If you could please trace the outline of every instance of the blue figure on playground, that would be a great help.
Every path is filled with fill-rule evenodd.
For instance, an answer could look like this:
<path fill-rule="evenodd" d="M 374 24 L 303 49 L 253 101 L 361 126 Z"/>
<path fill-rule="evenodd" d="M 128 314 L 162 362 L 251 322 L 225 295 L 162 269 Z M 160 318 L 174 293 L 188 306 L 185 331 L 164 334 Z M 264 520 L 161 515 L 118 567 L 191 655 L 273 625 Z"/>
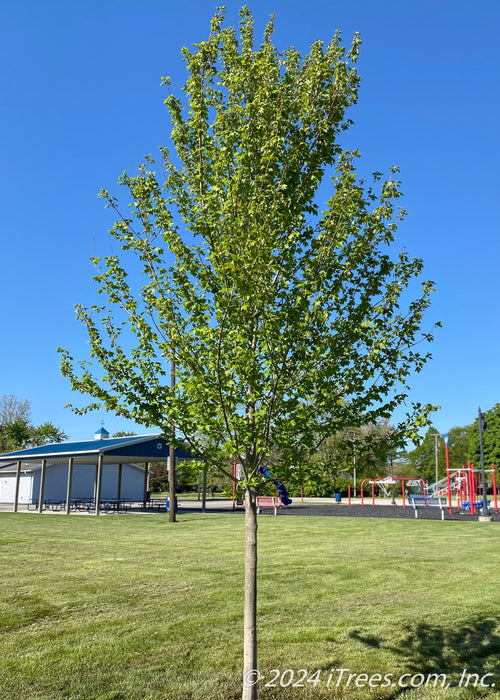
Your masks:
<path fill-rule="evenodd" d="M 269 472 L 269 471 L 262 467 L 260 467 L 258 471 L 272 480 L 279 494 L 283 506 L 289 506 L 292 502 L 288 495 L 286 488 L 283 483 L 276 481 Z"/>

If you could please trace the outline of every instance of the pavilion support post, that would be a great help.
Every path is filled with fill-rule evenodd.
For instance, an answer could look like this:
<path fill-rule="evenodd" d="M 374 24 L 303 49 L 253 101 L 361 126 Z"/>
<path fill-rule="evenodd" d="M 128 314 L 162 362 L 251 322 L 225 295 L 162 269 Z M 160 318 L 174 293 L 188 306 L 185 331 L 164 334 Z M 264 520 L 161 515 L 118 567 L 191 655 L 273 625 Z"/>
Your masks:
<path fill-rule="evenodd" d="M 41 464 L 40 485 L 39 495 L 38 512 L 41 513 L 43 512 L 44 493 L 45 489 L 46 467 L 46 461 L 47 460 L 43 459 Z"/>
<path fill-rule="evenodd" d="M 118 474 L 117 495 L 117 500 L 121 500 L 121 495 L 122 475 L 122 469 L 123 465 L 119 463 L 118 468 Z"/>
<path fill-rule="evenodd" d="M 144 510 L 146 508 L 147 498 L 148 485 L 149 479 L 149 463 L 146 463 L 145 466 L 144 474 L 143 491 L 143 506 Z"/>
<path fill-rule="evenodd" d="M 70 514 L 71 504 L 72 484 L 73 476 L 73 472 L 74 458 L 70 457 L 69 459 L 68 466 L 67 488 L 66 503 L 66 514 L 68 515 Z"/>
<path fill-rule="evenodd" d="M 17 464 L 16 478 L 15 493 L 14 501 L 13 512 L 17 512 L 18 510 L 19 492 L 20 487 L 21 471 L 21 461 L 18 461 Z"/>
<path fill-rule="evenodd" d="M 94 503 L 96 502 L 97 498 L 97 492 L 98 472 L 98 466 L 96 463 L 94 478 L 94 486 L 93 493 Z"/>
<path fill-rule="evenodd" d="M 103 457 L 101 453 L 98 458 L 98 462 L 96 472 L 95 502 L 95 515 L 100 515 L 101 496 L 102 484 L 103 462 Z"/>

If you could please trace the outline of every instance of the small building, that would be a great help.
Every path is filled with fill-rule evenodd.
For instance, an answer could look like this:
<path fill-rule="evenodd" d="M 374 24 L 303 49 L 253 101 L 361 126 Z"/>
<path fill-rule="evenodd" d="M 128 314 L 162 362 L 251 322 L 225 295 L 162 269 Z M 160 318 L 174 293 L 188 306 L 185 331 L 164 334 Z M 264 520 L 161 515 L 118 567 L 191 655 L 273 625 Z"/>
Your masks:
<path fill-rule="evenodd" d="M 97 515 L 103 501 L 146 501 L 149 482 L 149 469 L 151 463 L 168 461 L 170 446 L 160 435 L 150 435 L 109 438 L 109 433 L 102 428 L 95 435 L 94 440 L 79 442 L 56 443 L 0 455 L 0 503 L 13 504 L 13 511 L 17 510 L 18 504 L 36 505 L 39 511 L 43 511 L 45 505 L 57 501 L 64 504 L 68 514 L 74 501 L 91 501 Z M 176 448 L 175 458 L 188 459 L 192 457 L 188 452 Z"/>
<path fill-rule="evenodd" d="M 144 481 L 145 467 L 134 464 L 121 464 L 121 479 L 119 479 L 120 464 L 103 464 L 101 492 L 101 500 L 119 499 L 129 501 L 142 501 Z M 18 498 L 18 504 L 36 504 L 39 499 L 42 464 L 34 462 L 22 462 Z M 66 499 L 68 464 L 46 462 L 44 497 L 47 501 L 60 501 Z M 95 464 L 73 464 L 72 487 L 71 499 L 82 501 L 95 499 Z M 15 500 L 17 469 L 17 463 L 13 462 L 0 467 L 0 504 L 13 504 Z"/>

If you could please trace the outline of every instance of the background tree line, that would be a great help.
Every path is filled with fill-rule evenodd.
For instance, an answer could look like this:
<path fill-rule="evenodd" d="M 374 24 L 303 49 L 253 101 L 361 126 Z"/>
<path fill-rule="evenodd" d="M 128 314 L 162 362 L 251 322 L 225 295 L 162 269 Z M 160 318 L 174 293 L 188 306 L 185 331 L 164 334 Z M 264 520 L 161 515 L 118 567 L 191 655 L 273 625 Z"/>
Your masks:
<path fill-rule="evenodd" d="M 299 466 L 296 479 L 292 469 L 286 486 L 292 496 L 298 496 L 302 487 L 305 496 L 330 496 L 335 492 L 347 493 L 348 485 L 353 483 L 355 467 L 358 487 L 363 479 L 381 477 L 389 474 L 389 450 L 393 452 L 393 472 L 396 477 L 422 478 L 428 483 L 434 482 L 436 475 L 436 444 L 437 448 L 439 480 L 447 475 L 443 435 L 431 424 L 420 444 L 412 449 L 397 447 L 392 442 L 394 427 L 386 418 L 376 422 L 342 430 L 325 439 L 320 447 Z M 27 400 L 20 400 L 11 394 L 0 397 L 0 449 L 1 453 L 52 443 L 62 442 L 69 437 L 49 420 L 37 426 L 31 421 L 31 403 Z M 480 460 L 478 423 L 477 418 L 470 424 L 448 429 L 450 469 L 455 470 L 470 462 L 479 467 Z M 500 402 L 484 413 L 487 426 L 483 436 L 486 467 L 492 463 L 500 464 Z M 178 464 L 177 487 L 179 492 L 196 491 L 199 484 L 199 475 L 203 464 L 190 461 L 184 461 Z M 168 490 L 168 464 L 154 465 L 151 476 L 151 490 L 156 492 Z M 232 483 L 209 468 L 206 481 L 210 490 L 232 492 Z M 272 471 L 273 458 L 271 454 L 267 466 Z M 132 434 L 119 432 L 112 437 Z M 228 460 L 228 470 L 232 468 Z"/>
<path fill-rule="evenodd" d="M 431 425 L 428 429 L 420 445 L 405 455 L 404 460 L 408 468 L 429 482 L 434 482 L 436 473 L 436 440 L 437 442 L 438 468 L 439 479 L 446 477 L 446 469 L 445 450 L 443 437 L 435 427 Z M 448 430 L 449 440 L 449 455 L 450 469 L 456 470 L 470 462 L 476 466 L 480 467 L 480 451 L 479 442 L 478 419 L 476 418 L 473 423 L 463 426 L 456 426 Z M 500 464 L 500 403 L 497 403 L 489 410 L 484 413 L 487 427 L 483 434 L 484 457 L 486 468 L 493 462 L 496 466 Z"/>
<path fill-rule="evenodd" d="M 36 426 L 31 421 L 31 403 L 27 400 L 20 400 L 12 395 L 3 395 L 0 399 L 0 452 L 4 453 L 26 448 L 64 441 L 68 436 L 59 428 L 49 421 Z"/>

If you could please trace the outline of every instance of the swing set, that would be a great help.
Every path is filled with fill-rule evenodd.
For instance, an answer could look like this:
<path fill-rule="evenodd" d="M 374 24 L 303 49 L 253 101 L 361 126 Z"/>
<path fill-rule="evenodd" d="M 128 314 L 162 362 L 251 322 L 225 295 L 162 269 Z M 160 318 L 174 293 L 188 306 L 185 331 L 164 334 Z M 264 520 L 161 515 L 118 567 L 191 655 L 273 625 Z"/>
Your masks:
<path fill-rule="evenodd" d="M 411 482 L 406 484 L 412 486 L 422 485 L 425 501 L 427 498 L 427 490 L 425 482 L 423 479 L 390 477 L 379 477 L 381 478 L 372 479 L 368 478 L 363 480 L 360 490 L 361 492 L 361 505 L 364 506 L 364 495 L 363 488 L 365 483 L 368 483 L 372 485 L 372 507 L 375 507 L 375 487 L 376 485 L 380 487 L 386 496 L 389 495 L 386 486 L 388 485 L 392 485 L 397 482 L 401 482 L 403 504 L 403 508 L 406 508 L 405 495 L 405 482 Z"/>

